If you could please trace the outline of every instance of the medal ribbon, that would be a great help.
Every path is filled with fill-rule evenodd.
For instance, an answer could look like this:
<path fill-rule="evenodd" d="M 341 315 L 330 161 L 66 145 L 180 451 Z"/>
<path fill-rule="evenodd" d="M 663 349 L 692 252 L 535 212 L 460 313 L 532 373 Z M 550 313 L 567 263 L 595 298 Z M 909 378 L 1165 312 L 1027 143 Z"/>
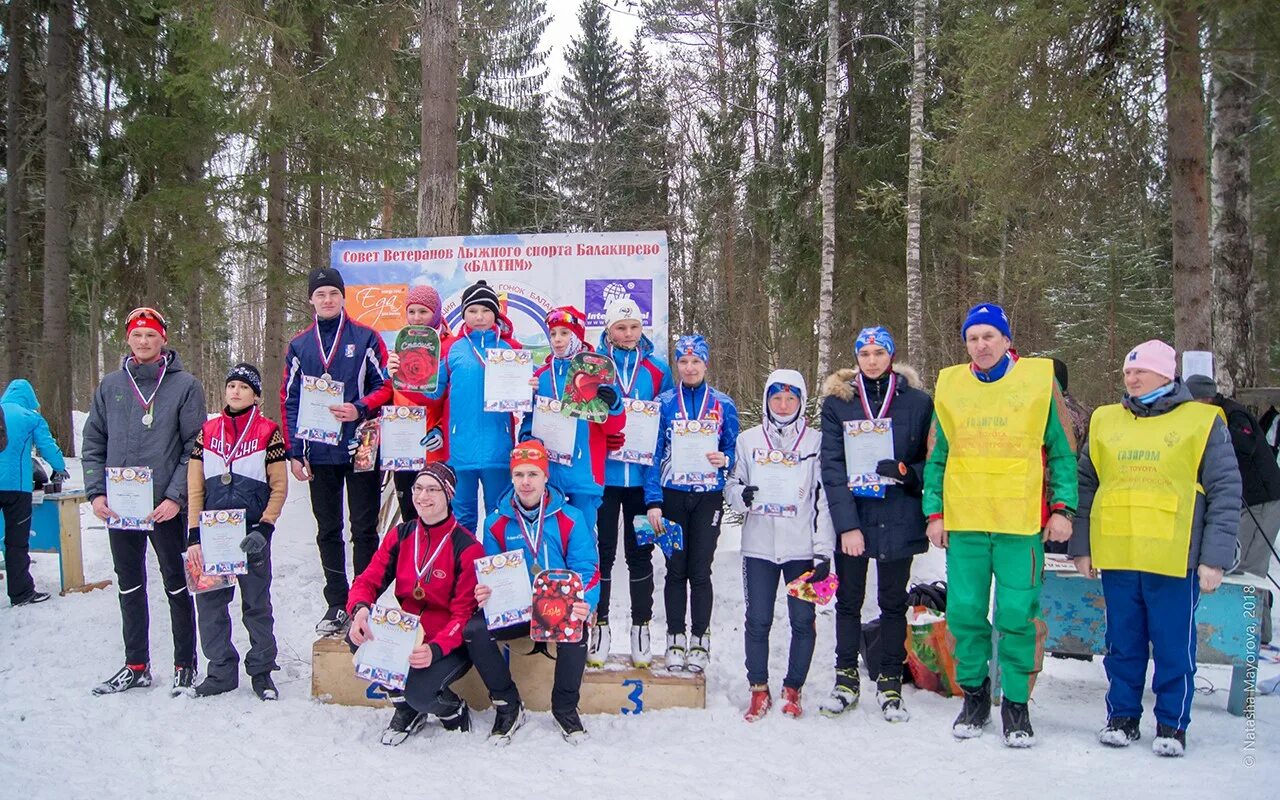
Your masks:
<path fill-rule="evenodd" d="M 124 370 L 130 381 L 136 397 L 143 409 L 144 413 L 151 413 L 152 405 L 161 385 L 167 371 L 167 367 L 168 359 L 162 356 L 156 386 L 149 397 L 144 397 L 133 375 L 127 368 Z M 137 364 L 139 363 L 131 356 L 130 360 Z"/>
<path fill-rule="evenodd" d="M 418 584 L 429 583 L 430 579 L 428 575 L 431 567 L 437 559 L 445 546 L 450 540 L 453 531 L 456 527 L 456 521 L 454 527 L 442 539 L 440 543 L 426 561 L 420 567 L 420 546 L 422 539 L 427 538 L 428 534 L 422 521 L 418 520 L 414 540 L 414 567 Z M 427 576 L 425 582 L 423 576 Z"/>
<path fill-rule="evenodd" d="M 471 334 L 473 331 L 469 328 L 465 328 L 463 332 L 463 338 L 465 338 L 469 346 L 479 363 L 484 367 L 486 363 L 484 356 L 471 340 Z M 484 340 L 484 331 L 480 331 L 482 345 Z"/>
<path fill-rule="evenodd" d="M 258 410 L 255 405 L 251 410 L 243 432 L 235 440 L 232 448 L 223 458 L 228 474 L 232 473 L 232 465 L 234 460 L 246 454 L 237 454 L 253 426 Z M 232 436 L 227 436 L 226 425 L 229 418 L 223 414 L 222 423 L 222 438 L 224 442 L 231 442 Z M 232 421 L 232 432 L 234 436 L 234 421 Z"/>
<path fill-rule="evenodd" d="M 807 429 L 807 422 L 803 417 L 798 414 L 797 427 L 797 435 L 792 450 L 797 449 L 802 438 Z M 782 449 L 774 446 L 768 431 L 769 426 L 767 424 L 762 426 L 762 430 L 766 441 L 766 445 L 769 450 Z"/>
<path fill-rule="evenodd" d="M 687 420 L 692 419 L 701 420 L 704 416 L 709 406 L 712 392 L 710 387 L 704 383 L 704 397 L 699 411 L 697 416 L 693 418 L 689 418 L 683 397 L 683 385 L 679 386 L 677 393 L 677 397 L 678 403 L 682 417 Z"/>
<path fill-rule="evenodd" d="M 614 360 L 619 384 L 622 390 L 623 396 L 628 398 L 632 397 L 632 392 L 639 373 L 641 358 L 638 350 L 634 351 L 636 356 L 630 372 L 629 378 L 624 379 L 624 374 L 615 356 L 616 349 L 610 344 L 609 355 Z"/>
<path fill-rule="evenodd" d="M 545 518 L 546 505 L 545 501 L 540 503 L 538 517 L 536 525 L 531 534 L 529 526 L 526 522 L 517 498 L 513 497 L 512 502 L 516 512 L 515 516 L 523 538 L 530 548 L 535 563 L 542 540 Z"/>
<path fill-rule="evenodd" d="M 883 419 L 887 417 L 892 403 L 896 394 L 897 380 L 897 373 L 890 373 L 885 399 L 878 414 L 873 414 L 866 398 L 866 390 L 861 372 L 857 377 L 859 392 L 859 397 L 866 419 L 871 420 Z"/>
<path fill-rule="evenodd" d="M 330 366 L 336 356 L 345 326 L 345 310 L 341 310 L 338 327 L 331 347 L 328 353 L 325 352 L 319 328 L 319 320 L 317 317 L 314 329 L 314 331 L 322 363 L 323 373 L 330 374 Z"/>

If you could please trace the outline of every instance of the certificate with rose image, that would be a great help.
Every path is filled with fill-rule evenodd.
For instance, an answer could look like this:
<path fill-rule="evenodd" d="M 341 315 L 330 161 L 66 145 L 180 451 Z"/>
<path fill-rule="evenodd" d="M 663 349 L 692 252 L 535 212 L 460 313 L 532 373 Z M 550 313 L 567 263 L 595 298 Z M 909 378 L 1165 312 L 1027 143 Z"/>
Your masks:
<path fill-rule="evenodd" d="M 563 414 L 563 405 L 560 400 L 543 396 L 536 396 L 532 424 L 532 435 L 542 441 L 552 462 L 564 465 L 572 465 L 578 426 L 578 420 Z"/>
<path fill-rule="evenodd" d="M 369 610 L 368 626 L 371 637 L 359 646 L 353 657 L 357 676 L 367 681 L 379 683 L 393 689 L 403 689 L 410 669 L 409 662 L 412 652 L 425 638 L 419 617 L 396 608 L 374 604 Z"/>
<path fill-rule="evenodd" d="M 432 392 L 437 388 L 439 365 L 440 340 L 438 331 L 428 326 L 406 326 L 397 335 L 394 349 L 398 355 L 399 365 L 394 381 L 396 388 L 403 391 Z"/>
<path fill-rule="evenodd" d="M 303 376 L 302 380 L 297 417 L 297 436 L 302 439 L 333 445 L 339 444 L 343 423 L 334 417 L 329 408 L 344 403 L 344 382 L 308 376 Z"/>
<path fill-rule="evenodd" d="M 204 573 L 214 575 L 234 575 L 248 573 L 247 554 L 239 547 L 247 534 L 245 509 L 202 511 L 200 518 L 200 539 Z"/>
<path fill-rule="evenodd" d="M 531 620 L 532 586 L 528 564 L 523 550 L 515 550 L 475 560 L 478 584 L 490 587 L 492 594 L 483 608 L 489 630 L 507 627 L 527 622 Z"/>
<path fill-rule="evenodd" d="M 106 472 L 107 505 L 116 516 L 108 523 L 110 528 L 149 531 L 154 529 L 154 524 L 148 518 L 155 509 L 154 490 L 151 467 L 107 467 Z"/>
<path fill-rule="evenodd" d="M 642 465 L 652 465 L 660 428 L 660 406 L 658 402 L 627 398 L 624 402 L 626 421 L 623 430 L 624 444 L 621 449 L 608 453 L 608 459 Z"/>
<path fill-rule="evenodd" d="M 421 470 L 426 464 L 426 450 L 422 442 L 426 434 L 426 408 L 419 406 L 383 406 L 380 416 L 380 462 L 382 470 L 409 471 Z"/>
<path fill-rule="evenodd" d="M 707 454 L 719 451 L 719 422 L 714 420 L 676 420 L 672 423 L 671 450 L 670 462 L 673 483 L 677 485 L 696 486 L 712 486 L 717 483 L 719 471 L 707 460 Z"/>
<path fill-rule="evenodd" d="M 805 478 L 798 452 L 764 448 L 755 448 L 752 455 L 751 480 L 757 487 L 750 509 L 752 513 L 775 517 L 793 517 L 797 515 Z"/>
<path fill-rule="evenodd" d="M 533 411 L 533 403 L 530 382 L 534 369 L 532 352 L 528 350 L 515 350 L 500 348 L 486 349 L 483 408 L 486 412 L 509 413 Z"/>

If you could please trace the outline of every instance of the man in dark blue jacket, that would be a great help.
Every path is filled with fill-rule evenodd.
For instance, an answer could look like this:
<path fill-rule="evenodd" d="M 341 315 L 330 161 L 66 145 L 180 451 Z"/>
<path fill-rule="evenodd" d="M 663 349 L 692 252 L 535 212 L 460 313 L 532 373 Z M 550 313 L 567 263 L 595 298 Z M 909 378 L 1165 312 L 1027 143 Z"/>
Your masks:
<path fill-rule="evenodd" d="M 388 352 L 380 335 L 373 329 L 344 316 L 345 284 L 336 269 L 324 267 L 313 270 L 308 278 L 309 301 L 315 311 L 314 323 L 294 336 L 287 347 L 281 389 L 281 419 L 291 471 L 297 480 L 310 483 L 311 504 L 318 528 L 317 539 L 325 581 L 326 614 L 315 628 L 322 636 L 341 632 L 345 628 L 348 588 L 342 515 L 343 485 L 347 490 L 355 573 L 363 572 L 379 545 L 377 528 L 381 479 L 381 471 L 354 472 L 349 447 L 355 437 L 359 422 L 370 416 L 363 399 L 381 385 Z M 303 394 L 341 385 L 328 410 L 341 425 L 337 435 L 309 426 L 298 427 Z"/>

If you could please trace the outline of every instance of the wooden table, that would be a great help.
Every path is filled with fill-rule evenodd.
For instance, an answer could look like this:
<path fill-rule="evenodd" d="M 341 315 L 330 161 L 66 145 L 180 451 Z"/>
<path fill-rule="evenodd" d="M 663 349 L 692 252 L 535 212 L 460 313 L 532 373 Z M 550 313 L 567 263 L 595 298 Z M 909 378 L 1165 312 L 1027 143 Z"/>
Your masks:
<path fill-rule="evenodd" d="M 32 525 L 30 552 L 58 553 L 59 559 L 62 596 L 72 592 L 83 592 L 111 585 L 110 579 L 86 584 L 83 564 L 80 519 L 80 505 L 87 499 L 84 490 L 74 490 L 51 494 L 44 494 L 42 502 L 33 504 Z M 3 519 L 0 517 L 0 531 L 3 531 Z M 0 533 L 0 549 L 4 537 Z"/>

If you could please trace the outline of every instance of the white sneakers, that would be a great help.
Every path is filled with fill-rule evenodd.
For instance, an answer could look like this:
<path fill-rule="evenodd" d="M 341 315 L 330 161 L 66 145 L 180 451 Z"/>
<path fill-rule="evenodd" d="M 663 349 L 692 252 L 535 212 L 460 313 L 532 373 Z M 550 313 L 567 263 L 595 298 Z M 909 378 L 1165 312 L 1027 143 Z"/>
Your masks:
<path fill-rule="evenodd" d="M 592 667 L 603 667 L 608 659 L 611 647 L 610 626 L 606 623 L 598 623 L 591 628 L 587 659 L 587 666 Z"/>
<path fill-rule="evenodd" d="M 692 673 L 703 673 L 709 664 L 711 640 L 709 631 L 701 636 L 692 637 L 686 659 L 685 670 Z"/>
<path fill-rule="evenodd" d="M 686 664 L 686 658 L 687 650 L 685 633 L 673 634 L 668 633 L 667 638 L 667 645 L 665 655 L 665 667 L 667 671 L 684 671 Z"/>
<path fill-rule="evenodd" d="M 640 625 L 632 625 L 630 632 L 631 658 L 633 666 L 639 668 L 648 668 L 652 662 L 651 643 L 649 625 L 647 623 Z"/>

